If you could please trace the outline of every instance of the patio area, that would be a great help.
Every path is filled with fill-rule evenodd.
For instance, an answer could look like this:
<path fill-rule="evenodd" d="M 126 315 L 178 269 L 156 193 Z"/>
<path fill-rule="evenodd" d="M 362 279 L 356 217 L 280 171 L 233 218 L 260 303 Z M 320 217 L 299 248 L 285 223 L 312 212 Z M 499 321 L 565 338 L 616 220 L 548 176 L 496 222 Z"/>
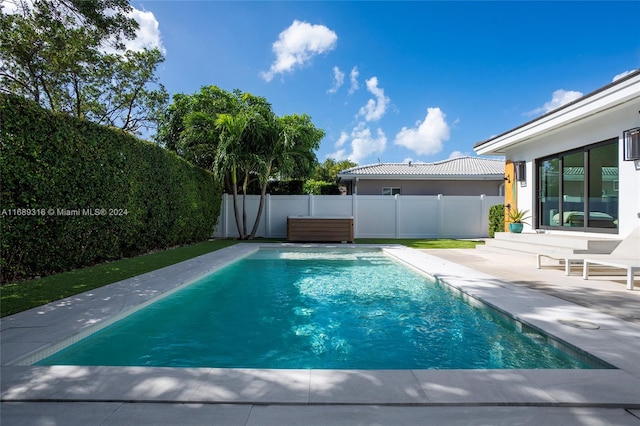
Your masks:
<path fill-rule="evenodd" d="M 612 370 L 297 370 L 189 369 L 125 367 L 37 367 L 13 364 L 47 340 L 61 340 L 76 333 L 83 322 L 108 320 L 135 303 L 142 303 L 156 295 L 230 260 L 253 248 L 251 243 L 236 246 L 95 291 L 3 319 L 2 324 L 2 408 L 0 418 L 3 424 L 63 424 L 67 425 L 172 424 L 275 425 L 388 424 L 399 425 L 430 424 L 640 425 L 640 291 L 626 291 L 623 276 L 596 276 L 585 282 L 579 275 L 566 277 L 561 268 L 536 269 L 534 255 L 493 253 L 481 250 L 423 250 L 396 249 L 393 254 L 416 264 L 466 292 L 479 297 L 618 367 Z M 572 318 L 599 326 L 594 330 L 570 327 L 559 320 Z"/>

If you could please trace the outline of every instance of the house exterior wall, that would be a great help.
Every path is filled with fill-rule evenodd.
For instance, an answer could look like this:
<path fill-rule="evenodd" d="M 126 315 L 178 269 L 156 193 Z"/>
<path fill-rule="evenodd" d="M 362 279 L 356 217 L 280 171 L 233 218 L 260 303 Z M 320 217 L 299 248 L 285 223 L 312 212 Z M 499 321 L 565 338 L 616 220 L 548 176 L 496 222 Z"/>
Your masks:
<path fill-rule="evenodd" d="M 494 196 L 501 195 L 501 187 L 505 181 L 489 180 L 482 181 L 478 180 L 409 180 L 391 179 L 387 180 L 371 179 L 358 179 L 356 191 L 358 195 L 382 195 L 382 189 L 385 187 L 397 187 L 401 188 L 401 195 L 439 195 L 472 196 L 483 195 Z"/>
<path fill-rule="evenodd" d="M 505 151 L 506 160 L 517 161 L 526 161 L 526 172 L 527 180 L 525 184 L 518 184 L 518 209 L 527 209 L 534 213 L 537 200 L 536 188 L 537 170 L 535 170 L 536 159 L 582 147 L 614 138 L 618 138 L 619 160 L 619 183 L 618 187 L 619 203 L 619 222 L 618 235 L 625 236 L 640 224 L 640 165 L 630 161 L 623 161 L 623 144 L 622 135 L 624 130 L 640 126 L 640 102 L 636 101 L 627 103 L 620 107 L 593 115 L 554 131 L 529 139 L 524 143 L 510 148 Z M 530 223 L 536 224 L 535 216 Z M 531 230 L 531 225 L 524 229 Z"/>

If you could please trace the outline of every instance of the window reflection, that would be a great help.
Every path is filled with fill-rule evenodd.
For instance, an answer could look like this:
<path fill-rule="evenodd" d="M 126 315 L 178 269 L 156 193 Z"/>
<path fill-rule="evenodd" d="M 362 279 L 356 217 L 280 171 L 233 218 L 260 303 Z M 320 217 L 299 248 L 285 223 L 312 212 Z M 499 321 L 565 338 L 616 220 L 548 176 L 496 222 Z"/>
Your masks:
<path fill-rule="evenodd" d="M 586 147 L 582 150 L 565 153 L 538 161 L 538 225 L 542 227 L 556 227 L 585 229 L 590 228 L 618 228 L 618 139 L 612 139 L 611 141 Z"/>

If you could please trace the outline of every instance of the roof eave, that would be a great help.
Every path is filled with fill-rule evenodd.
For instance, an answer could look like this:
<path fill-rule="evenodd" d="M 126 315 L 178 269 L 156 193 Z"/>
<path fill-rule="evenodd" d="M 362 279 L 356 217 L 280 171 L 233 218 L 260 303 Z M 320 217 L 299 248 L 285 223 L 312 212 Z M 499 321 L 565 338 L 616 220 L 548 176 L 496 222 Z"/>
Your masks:
<path fill-rule="evenodd" d="M 503 173 L 498 174 L 472 175 L 337 175 L 341 180 L 345 181 L 357 179 L 362 180 L 494 180 L 499 181 L 504 179 Z"/>
<path fill-rule="evenodd" d="M 508 149 L 573 123 L 595 114 L 623 105 L 636 99 L 640 98 L 640 70 L 639 70 L 609 85 L 595 91 L 544 115 L 497 136 L 478 143 L 473 148 L 478 155 L 504 155 Z"/>

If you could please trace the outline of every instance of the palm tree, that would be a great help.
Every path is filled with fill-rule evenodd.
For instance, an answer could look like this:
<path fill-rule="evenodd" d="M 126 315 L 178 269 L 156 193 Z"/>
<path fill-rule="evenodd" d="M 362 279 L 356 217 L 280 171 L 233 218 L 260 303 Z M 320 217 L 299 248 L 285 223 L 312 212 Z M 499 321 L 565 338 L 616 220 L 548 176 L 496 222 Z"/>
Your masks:
<path fill-rule="evenodd" d="M 216 121 L 216 126 L 221 130 L 219 143 L 216 150 L 215 160 L 212 167 L 215 174 L 221 179 L 229 177 L 233 198 L 234 214 L 240 239 L 245 239 L 246 231 L 246 213 L 244 207 L 244 195 L 246 195 L 246 189 L 243 193 L 243 207 L 244 227 L 240 227 L 241 221 L 237 203 L 238 193 L 238 166 L 243 164 L 242 153 L 242 139 L 246 129 L 248 121 L 248 117 L 244 114 L 230 115 L 232 114 L 220 114 Z"/>
<path fill-rule="evenodd" d="M 214 86 L 203 87 L 198 94 L 174 96 L 174 104 L 169 107 L 163 124 L 160 128 L 158 141 L 182 155 L 191 162 L 214 172 L 231 190 L 233 196 L 234 210 L 238 234 L 241 239 L 251 239 L 255 237 L 263 211 L 267 187 L 270 179 L 277 177 L 282 179 L 297 177 L 308 178 L 316 162 L 315 151 L 325 133 L 313 125 L 308 115 L 296 115 L 277 117 L 266 99 L 236 90 L 232 94 Z M 252 179 L 257 179 L 261 189 L 259 208 L 251 232 L 247 232 L 247 219 L 246 200 L 249 184 Z M 238 205 L 238 193 L 242 192 L 242 213 Z"/>
<path fill-rule="evenodd" d="M 293 177 L 300 174 L 307 176 L 312 172 L 316 162 L 314 150 L 318 149 L 320 141 L 324 136 L 324 131 L 315 127 L 312 123 L 310 117 L 305 115 L 289 115 L 281 117 L 273 116 L 266 124 L 267 136 L 256 159 L 258 160 L 258 176 L 261 187 L 261 191 L 258 212 L 249 239 L 254 239 L 264 207 L 266 191 L 269 180 L 276 175 L 282 179 Z"/>
<path fill-rule="evenodd" d="M 266 100 L 249 94 L 242 94 L 241 99 L 242 103 L 239 111 L 235 114 L 220 114 L 216 121 L 216 125 L 220 132 L 220 137 L 213 169 L 220 176 L 228 176 L 233 195 L 234 207 L 237 228 L 241 239 L 253 239 L 260 217 L 260 212 L 254 223 L 252 235 L 248 235 L 247 226 L 246 197 L 251 177 L 259 174 L 258 170 L 263 162 L 262 155 L 262 150 L 269 138 L 270 126 L 275 116 Z M 238 208 L 238 188 L 240 182 L 242 186 L 242 218 Z"/>

